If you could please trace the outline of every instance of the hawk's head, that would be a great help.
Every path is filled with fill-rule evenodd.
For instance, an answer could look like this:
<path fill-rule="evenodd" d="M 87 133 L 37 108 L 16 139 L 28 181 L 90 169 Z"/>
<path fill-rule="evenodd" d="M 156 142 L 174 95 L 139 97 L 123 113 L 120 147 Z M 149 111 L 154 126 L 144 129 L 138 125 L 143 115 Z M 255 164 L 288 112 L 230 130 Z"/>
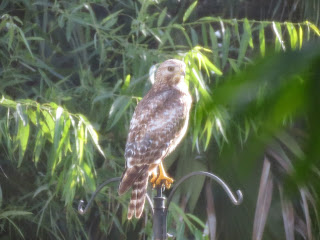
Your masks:
<path fill-rule="evenodd" d="M 181 82 L 182 81 L 184 81 L 185 71 L 186 66 L 185 63 L 179 60 L 175 59 L 169 59 L 162 63 L 159 67 L 156 73 L 155 82 L 155 84 L 175 85 Z"/>

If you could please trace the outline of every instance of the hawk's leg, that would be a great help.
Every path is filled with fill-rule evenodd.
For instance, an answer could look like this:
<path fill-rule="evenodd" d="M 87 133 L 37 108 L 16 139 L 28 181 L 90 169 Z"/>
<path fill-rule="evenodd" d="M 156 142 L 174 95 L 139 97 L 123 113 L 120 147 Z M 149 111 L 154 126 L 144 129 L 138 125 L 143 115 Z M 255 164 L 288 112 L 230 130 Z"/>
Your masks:
<path fill-rule="evenodd" d="M 171 187 L 171 183 L 172 184 L 174 180 L 172 178 L 168 177 L 164 169 L 162 162 L 159 165 L 159 176 L 155 176 L 154 174 L 151 180 L 154 185 L 162 185 L 160 184 L 164 183 L 167 189 Z"/>
<path fill-rule="evenodd" d="M 150 181 L 153 185 L 153 188 L 155 188 L 156 182 L 158 176 L 157 171 L 157 170 L 156 168 L 153 172 L 152 170 L 152 179 L 151 177 Z"/>

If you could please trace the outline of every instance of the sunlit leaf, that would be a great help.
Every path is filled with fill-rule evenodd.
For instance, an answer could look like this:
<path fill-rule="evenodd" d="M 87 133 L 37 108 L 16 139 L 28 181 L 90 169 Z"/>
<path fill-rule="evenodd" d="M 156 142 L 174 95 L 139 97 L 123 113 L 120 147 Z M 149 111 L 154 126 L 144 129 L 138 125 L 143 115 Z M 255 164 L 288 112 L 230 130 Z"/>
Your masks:
<path fill-rule="evenodd" d="M 286 50 L 282 36 L 281 25 L 277 22 L 273 22 L 272 24 L 273 30 L 276 36 L 275 41 L 275 47 L 276 51 L 279 51 L 280 50 L 280 46 L 283 50 Z"/>
<path fill-rule="evenodd" d="M 262 56 L 265 56 L 265 37 L 264 28 L 264 24 L 260 24 L 259 35 L 260 48 L 260 52 Z"/>
<path fill-rule="evenodd" d="M 19 156 L 18 167 L 20 167 L 26 151 L 29 138 L 30 126 L 28 123 L 25 124 L 20 121 L 19 122 L 18 134 L 19 144 Z"/>
<path fill-rule="evenodd" d="M 250 24 L 247 18 L 245 18 L 244 21 L 244 26 L 243 26 L 245 31 L 248 35 L 249 39 L 249 45 L 252 49 L 254 48 L 252 36 L 252 32 Z"/>
<path fill-rule="evenodd" d="M 295 49 L 298 41 L 298 35 L 295 27 L 292 23 L 288 23 L 286 24 L 288 32 L 290 37 L 291 49 Z"/>
<path fill-rule="evenodd" d="M 50 153 L 48 165 L 51 174 L 53 174 L 58 163 L 58 159 L 60 155 L 60 152 L 58 152 L 59 143 L 61 139 L 61 134 L 63 127 L 63 118 L 62 116 L 63 110 L 64 109 L 59 106 L 56 111 L 56 114 L 54 124 L 54 129 L 53 142 Z"/>
<path fill-rule="evenodd" d="M 83 122 L 85 123 L 86 127 L 87 128 L 94 143 L 97 148 L 102 155 L 103 156 L 105 157 L 105 155 L 100 145 L 99 144 L 99 140 L 97 132 L 95 130 L 91 124 L 85 116 L 80 114 L 81 115 L 79 115 Z"/>
<path fill-rule="evenodd" d="M 306 21 L 306 22 L 317 35 L 320 36 L 320 31 L 317 26 L 310 22 Z"/>
<path fill-rule="evenodd" d="M 299 27 L 299 49 L 301 49 L 303 42 L 303 30 L 300 24 Z"/>

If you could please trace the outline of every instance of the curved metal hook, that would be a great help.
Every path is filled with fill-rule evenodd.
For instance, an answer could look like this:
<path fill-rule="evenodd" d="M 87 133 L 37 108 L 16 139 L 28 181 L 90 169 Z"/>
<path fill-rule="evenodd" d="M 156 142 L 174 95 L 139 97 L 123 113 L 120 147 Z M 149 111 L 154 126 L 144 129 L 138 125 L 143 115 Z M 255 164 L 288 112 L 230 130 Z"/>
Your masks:
<path fill-rule="evenodd" d="M 82 200 L 81 199 L 78 205 L 78 210 L 79 214 L 83 215 L 86 214 L 92 204 L 94 199 L 96 196 L 102 189 L 104 187 L 108 184 L 114 182 L 120 181 L 121 179 L 121 177 L 117 177 L 109 179 L 101 184 L 92 195 L 89 201 L 85 207 L 84 206 L 85 202 Z M 152 211 L 152 215 L 153 213 L 153 205 L 151 200 L 148 194 L 146 195 L 147 201 L 148 201 Z"/>
<path fill-rule="evenodd" d="M 104 187 L 108 184 L 114 182 L 119 181 L 122 179 L 119 177 L 115 177 L 117 178 L 112 178 L 102 183 L 96 190 L 92 195 L 88 203 L 84 209 L 84 201 L 82 200 L 81 199 L 78 206 L 78 210 L 79 214 L 83 215 L 87 212 L 89 208 L 92 204 L 94 199 L 96 196 L 102 189 Z"/>
<path fill-rule="evenodd" d="M 209 177 L 219 183 L 222 188 L 224 189 L 234 205 L 239 205 L 242 203 L 243 199 L 243 195 L 241 191 L 239 190 L 236 191 L 237 197 L 237 199 L 226 183 L 221 179 L 217 176 L 211 173 L 202 171 L 196 171 L 198 172 L 193 172 L 188 174 L 183 177 L 176 183 L 171 191 L 167 200 L 166 209 L 165 211 L 168 211 L 169 206 L 174 194 L 181 183 L 182 183 L 189 178 L 193 176 L 200 175 L 206 176 Z"/>

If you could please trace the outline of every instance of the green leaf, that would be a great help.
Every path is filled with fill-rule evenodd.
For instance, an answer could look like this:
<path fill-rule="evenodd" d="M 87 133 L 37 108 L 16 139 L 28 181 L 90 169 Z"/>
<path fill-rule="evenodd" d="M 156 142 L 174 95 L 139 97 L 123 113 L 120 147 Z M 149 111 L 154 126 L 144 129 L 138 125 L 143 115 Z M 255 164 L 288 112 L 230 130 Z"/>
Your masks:
<path fill-rule="evenodd" d="M 86 141 L 85 131 L 84 126 L 81 121 L 80 121 L 78 125 L 77 134 L 77 140 L 76 138 L 77 146 L 77 151 L 78 159 L 79 163 L 81 163 L 83 159 L 84 146 Z"/>
<path fill-rule="evenodd" d="M 213 124 L 210 119 L 207 119 L 204 129 L 203 133 L 204 132 L 208 133 L 207 134 L 205 145 L 205 150 L 206 150 L 208 146 L 211 139 L 212 129 Z"/>
<path fill-rule="evenodd" d="M 19 102 L 16 106 L 17 111 L 18 115 L 23 123 L 24 126 L 26 126 L 28 122 L 27 116 L 25 115 L 24 110 L 21 104 Z"/>
<path fill-rule="evenodd" d="M 55 124 L 52 115 L 48 112 L 44 110 L 42 110 L 41 112 L 42 114 L 40 115 L 44 117 L 44 119 L 41 117 L 40 116 L 39 122 L 41 130 L 45 133 L 50 142 L 51 141 L 52 143 L 54 136 L 54 128 Z"/>
<path fill-rule="evenodd" d="M 312 28 L 314 32 L 319 36 L 320 36 L 320 31 L 317 27 L 317 26 L 310 22 L 306 21 L 307 25 L 311 27 L 311 30 Z"/>
<path fill-rule="evenodd" d="M 32 58 L 34 58 L 34 57 L 28 42 L 26 38 L 25 37 L 24 33 L 19 27 L 18 30 L 20 34 L 20 36 L 21 36 L 23 41 L 29 52 Z"/>
<path fill-rule="evenodd" d="M 294 25 L 292 23 L 288 23 L 286 24 L 287 28 L 290 38 L 291 48 L 292 50 L 296 49 L 297 44 L 298 40 L 298 35 Z"/>
<path fill-rule="evenodd" d="M 206 67 L 207 67 L 216 74 L 218 75 L 222 75 L 223 74 L 221 70 L 214 65 L 207 57 L 203 55 L 203 57 L 202 58 L 204 62 Z"/>
<path fill-rule="evenodd" d="M 231 67 L 232 67 L 233 71 L 237 73 L 238 71 L 239 73 L 240 69 L 236 62 L 236 60 L 230 58 L 228 59 Z"/>
<path fill-rule="evenodd" d="M 160 14 L 157 22 L 157 26 L 160 27 L 162 24 L 164 20 L 167 13 L 167 7 L 165 7 Z"/>
<path fill-rule="evenodd" d="M 124 91 L 126 91 L 128 88 L 130 84 L 131 75 L 129 74 L 128 74 L 125 79 L 123 86 L 120 88 Z"/>
<path fill-rule="evenodd" d="M 33 160 L 36 166 L 37 166 L 40 156 L 42 150 L 44 146 L 45 141 L 44 137 L 43 133 L 44 134 L 41 130 L 38 130 L 35 141 L 35 144 L 33 154 Z"/>
<path fill-rule="evenodd" d="M 197 33 L 194 29 L 194 28 L 191 27 L 191 31 L 190 29 L 191 33 L 191 37 L 193 46 L 199 45 L 198 44 L 199 40 L 198 39 L 198 34 Z"/>
<path fill-rule="evenodd" d="M 249 45 L 250 39 L 252 40 L 250 26 L 248 22 L 248 20 L 247 20 L 243 23 L 243 27 L 244 31 L 241 38 L 239 50 L 238 59 L 238 66 L 241 66 L 242 63 L 246 53 L 248 45 Z"/>
<path fill-rule="evenodd" d="M 208 43 L 207 34 L 206 26 L 205 24 L 201 24 L 202 39 L 205 47 L 208 47 Z"/>
<path fill-rule="evenodd" d="M 96 147 L 102 155 L 104 158 L 105 156 L 105 155 L 100 145 L 99 144 L 99 138 L 97 133 L 89 121 L 84 115 L 80 114 L 79 115 L 79 116 L 81 119 L 85 124 Z M 130 76 L 129 74 L 128 76 Z"/>
<path fill-rule="evenodd" d="M 8 45 L 8 49 L 11 49 L 12 48 L 13 38 L 14 40 L 15 27 L 14 29 L 13 24 L 9 29 L 9 34 L 8 32 L 9 36 Z M 9 23 L 12 24 L 14 23 Z"/>
<path fill-rule="evenodd" d="M 30 125 L 27 123 L 25 124 L 21 121 L 19 121 L 18 135 L 19 143 L 19 156 L 18 167 L 20 167 L 26 151 L 29 138 Z"/>
<path fill-rule="evenodd" d="M 58 152 L 59 143 L 61 138 L 61 132 L 63 128 L 63 118 L 62 116 L 63 112 L 63 108 L 59 106 L 56 111 L 56 114 L 54 124 L 54 128 L 53 145 L 52 143 L 50 154 L 48 163 L 49 171 L 51 174 L 54 174 L 55 169 L 58 163 L 58 158 L 60 154 L 60 152 Z"/>
<path fill-rule="evenodd" d="M 264 30 L 265 26 L 263 23 L 261 25 L 260 23 L 259 34 L 260 50 L 261 56 L 265 56 L 265 34 Z"/>
<path fill-rule="evenodd" d="M 303 30 L 300 24 L 299 27 L 299 49 L 301 49 L 303 42 Z"/>
<path fill-rule="evenodd" d="M 126 110 L 130 105 L 131 103 L 131 98 L 130 98 L 126 96 L 120 96 L 115 100 L 110 109 L 109 115 L 108 128 L 109 129 L 111 129 L 120 119 Z"/>
<path fill-rule="evenodd" d="M 231 36 L 230 31 L 227 27 L 223 35 L 222 53 L 222 69 L 224 68 L 227 61 L 228 56 L 229 54 L 230 40 Z"/>
<path fill-rule="evenodd" d="M 204 229 L 206 226 L 204 222 L 200 219 L 194 215 L 189 213 L 188 213 L 185 215 L 197 223 Z"/>
<path fill-rule="evenodd" d="M 120 10 L 115 12 L 111 14 L 110 14 L 102 20 L 100 24 L 104 26 L 105 28 L 109 28 L 117 22 L 117 18 L 119 15 L 123 10 Z"/>
<path fill-rule="evenodd" d="M 197 5 L 197 1 L 195 1 L 195 3 L 194 1 L 186 11 L 183 17 L 183 23 L 186 22 L 192 12 L 196 6 Z"/>
<path fill-rule="evenodd" d="M 213 62 L 219 67 L 220 65 L 219 50 L 217 38 L 215 34 L 214 30 L 210 25 L 209 29 L 209 33 L 211 42 L 213 58 Z"/>
<path fill-rule="evenodd" d="M 187 42 L 190 48 L 192 48 L 193 45 L 192 44 L 191 40 L 189 36 L 186 32 L 185 30 L 181 25 L 177 24 L 173 24 L 172 27 L 176 28 L 180 30 L 181 30 L 184 35 Z"/>
<path fill-rule="evenodd" d="M 249 37 L 249 45 L 252 49 L 254 48 L 252 36 L 252 32 L 250 24 L 247 18 L 245 18 L 244 21 L 244 27 L 245 33 L 246 31 Z"/>
<path fill-rule="evenodd" d="M 273 30 L 276 36 L 275 41 L 275 50 L 278 51 L 280 50 L 280 46 L 284 51 L 286 50 L 282 36 L 281 26 L 280 23 L 276 22 L 273 22 L 272 24 Z"/>
<path fill-rule="evenodd" d="M 0 215 L 0 219 L 11 217 L 24 216 L 28 215 L 32 215 L 32 213 L 30 212 L 18 210 L 9 210 L 7 211 L 1 212 Z"/>

